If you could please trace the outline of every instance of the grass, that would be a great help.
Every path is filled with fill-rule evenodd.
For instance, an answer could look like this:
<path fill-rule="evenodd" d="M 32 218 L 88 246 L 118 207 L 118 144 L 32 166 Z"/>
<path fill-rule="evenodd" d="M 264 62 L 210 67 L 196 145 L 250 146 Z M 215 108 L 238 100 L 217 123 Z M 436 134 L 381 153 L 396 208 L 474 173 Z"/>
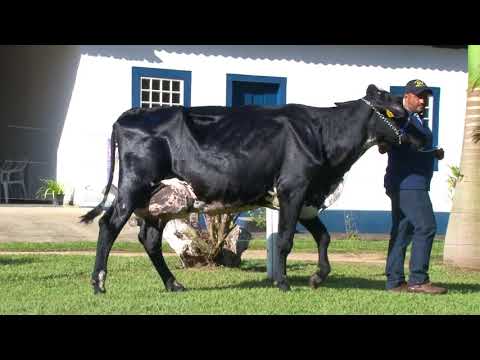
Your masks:
<path fill-rule="evenodd" d="M 383 290 L 385 282 L 382 265 L 334 263 L 331 276 L 321 288 L 313 290 L 307 286 L 308 278 L 315 270 L 316 264 L 309 262 L 288 261 L 288 272 L 293 291 L 285 294 L 273 287 L 266 277 L 265 260 L 245 260 L 239 269 L 218 268 L 196 269 L 182 269 L 176 256 L 167 256 L 167 262 L 172 271 L 189 290 L 184 293 L 167 293 L 147 257 L 128 257 L 112 256 L 109 261 L 109 271 L 107 279 L 107 294 L 98 296 L 93 295 L 89 281 L 94 257 L 85 255 L 0 255 L 0 314 L 480 314 L 480 273 L 460 270 L 433 263 L 430 270 L 431 277 L 435 282 L 449 287 L 449 293 L 441 296 L 390 293 Z"/>
<path fill-rule="evenodd" d="M 96 251 L 96 241 L 76 241 L 74 242 L 10 242 L 0 243 L 0 251 L 40 252 L 45 251 Z M 140 243 L 134 242 L 117 242 L 114 243 L 112 250 L 131 252 L 144 252 L 143 247 Z M 173 251 L 166 245 L 168 251 L 171 252 Z"/>
<path fill-rule="evenodd" d="M 0 251 L 92 251 L 96 250 L 96 241 L 82 241 L 80 242 L 42 243 L 34 243 L 14 242 L 0 243 Z M 335 239 L 330 242 L 329 249 L 329 253 L 377 253 L 386 254 L 388 247 L 388 240 L 339 239 Z M 310 235 L 300 234 L 296 234 L 294 242 L 293 252 L 317 252 L 317 248 L 313 239 Z M 142 245 L 137 242 L 117 242 L 113 245 L 113 250 L 117 251 L 136 252 L 144 252 Z M 266 247 L 266 242 L 264 237 L 255 237 L 249 242 L 249 250 L 264 250 Z M 432 253 L 432 259 L 441 260 L 443 252 L 443 241 L 436 240 L 433 244 Z M 165 253 L 171 253 L 174 251 L 164 242 L 163 247 Z"/>

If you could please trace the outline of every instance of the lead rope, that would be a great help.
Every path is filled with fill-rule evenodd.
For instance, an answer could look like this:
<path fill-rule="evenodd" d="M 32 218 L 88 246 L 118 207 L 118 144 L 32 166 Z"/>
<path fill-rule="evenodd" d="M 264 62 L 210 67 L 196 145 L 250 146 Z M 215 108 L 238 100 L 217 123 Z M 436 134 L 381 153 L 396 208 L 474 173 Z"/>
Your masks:
<path fill-rule="evenodd" d="M 401 146 L 402 143 L 401 138 L 404 132 L 404 130 L 408 124 L 408 121 L 410 121 L 409 117 L 408 120 L 405 126 L 400 130 L 396 129 L 392 123 L 382 114 L 367 100 L 365 98 L 361 98 L 362 101 L 372 108 L 372 109 L 383 121 L 395 134 L 398 138 L 398 141 Z"/>

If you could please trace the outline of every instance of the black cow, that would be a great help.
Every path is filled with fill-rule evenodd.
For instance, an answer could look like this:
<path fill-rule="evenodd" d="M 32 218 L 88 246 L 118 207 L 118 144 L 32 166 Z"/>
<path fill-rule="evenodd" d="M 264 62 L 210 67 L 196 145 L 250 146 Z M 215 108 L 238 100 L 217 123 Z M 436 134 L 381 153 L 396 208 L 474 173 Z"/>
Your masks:
<path fill-rule="evenodd" d="M 335 107 L 323 108 L 292 104 L 276 108 L 249 106 L 236 108 L 220 107 L 174 107 L 143 109 L 132 109 L 122 114 L 113 126 L 112 137 L 112 164 L 114 164 L 115 142 L 119 152 L 119 176 L 118 195 L 99 222 L 99 236 L 92 281 L 95 293 L 104 292 L 108 258 L 112 245 L 124 225 L 135 210 L 145 208 L 156 184 L 162 179 L 177 178 L 190 184 L 200 201 L 215 208 L 221 207 L 228 211 L 249 207 L 271 206 L 271 192 L 275 189 L 280 207 L 278 238 L 278 270 L 274 275 L 275 284 L 282 290 L 289 290 L 286 274 L 286 259 L 292 247 L 295 227 L 298 220 L 311 232 L 318 246 L 319 258 L 319 269 L 310 279 L 310 285 L 315 288 L 326 278 L 330 271 L 327 250 L 330 238 L 327 230 L 317 216 L 317 211 L 345 174 L 367 149 L 379 142 L 392 143 L 409 143 L 418 148 L 423 145 L 418 137 L 405 134 L 401 130 L 407 114 L 402 106 L 387 92 L 370 85 L 364 98 L 339 104 Z M 168 291 L 181 291 L 185 288 L 177 282 L 165 263 L 161 249 L 162 232 L 167 221 L 154 222 L 147 218 L 140 231 L 139 238 Z M 81 218 L 82 222 L 88 223 L 101 213 L 106 196 L 101 203 Z M 110 172 L 106 195 L 112 183 L 113 165 Z"/>

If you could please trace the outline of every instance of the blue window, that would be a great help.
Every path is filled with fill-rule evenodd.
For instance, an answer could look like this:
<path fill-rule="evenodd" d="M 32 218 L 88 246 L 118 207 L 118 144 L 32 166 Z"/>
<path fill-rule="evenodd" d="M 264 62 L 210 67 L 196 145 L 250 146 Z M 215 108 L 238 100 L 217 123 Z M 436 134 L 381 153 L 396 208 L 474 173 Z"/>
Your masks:
<path fill-rule="evenodd" d="M 190 106 L 191 92 L 191 72 L 187 71 L 160 69 L 152 68 L 132 67 L 132 107 L 146 107 L 163 106 L 182 105 L 188 107 Z"/>
<path fill-rule="evenodd" d="M 277 106 L 286 104 L 286 83 L 287 79 L 282 77 L 259 76 L 232 74 L 227 74 L 227 84 L 226 105 L 229 106 L 255 105 L 264 106 Z"/>
<path fill-rule="evenodd" d="M 440 88 L 436 87 L 430 87 L 432 90 L 433 96 L 429 97 L 429 101 L 424 112 L 424 120 L 427 120 L 428 125 L 432 131 L 433 137 L 433 148 L 438 146 L 439 119 L 440 90 Z M 390 92 L 394 95 L 403 96 L 404 92 L 404 86 L 390 86 Z M 438 171 L 438 160 L 434 158 L 434 171 Z"/>

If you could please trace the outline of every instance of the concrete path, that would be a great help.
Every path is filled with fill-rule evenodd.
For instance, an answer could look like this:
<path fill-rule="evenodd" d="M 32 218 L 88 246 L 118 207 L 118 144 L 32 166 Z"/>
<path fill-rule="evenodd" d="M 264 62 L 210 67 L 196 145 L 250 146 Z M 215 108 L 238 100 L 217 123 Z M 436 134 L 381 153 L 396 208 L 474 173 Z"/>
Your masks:
<path fill-rule="evenodd" d="M 96 241 L 98 234 L 98 221 L 102 216 L 98 216 L 91 224 L 83 224 L 79 222 L 81 216 L 88 212 L 91 208 L 82 208 L 70 206 L 58 206 L 46 205 L 42 206 L 22 205 L 0 205 L 0 242 L 62 242 L 85 241 Z M 118 241 L 137 242 L 138 228 L 135 224 L 127 223 L 120 233 Z"/>

